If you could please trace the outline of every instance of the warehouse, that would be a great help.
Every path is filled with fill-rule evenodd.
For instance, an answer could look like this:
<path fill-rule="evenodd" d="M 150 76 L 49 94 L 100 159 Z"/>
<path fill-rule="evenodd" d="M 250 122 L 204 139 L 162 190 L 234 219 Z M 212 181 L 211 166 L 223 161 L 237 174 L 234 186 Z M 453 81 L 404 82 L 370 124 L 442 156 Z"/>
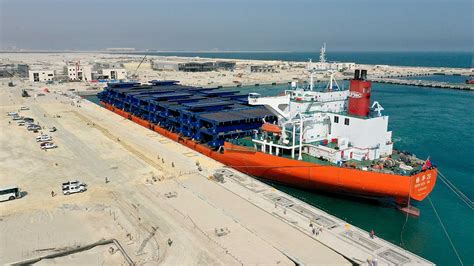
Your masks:
<path fill-rule="evenodd" d="M 188 62 L 176 61 L 156 61 L 152 63 L 152 69 L 162 71 L 171 71 L 194 72 L 204 72 L 213 71 L 221 69 L 226 70 L 230 70 L 234 69 L 236 64 L 235 62 L 225 61 L 210 62 L 206 61 L 192 61 Z"/>

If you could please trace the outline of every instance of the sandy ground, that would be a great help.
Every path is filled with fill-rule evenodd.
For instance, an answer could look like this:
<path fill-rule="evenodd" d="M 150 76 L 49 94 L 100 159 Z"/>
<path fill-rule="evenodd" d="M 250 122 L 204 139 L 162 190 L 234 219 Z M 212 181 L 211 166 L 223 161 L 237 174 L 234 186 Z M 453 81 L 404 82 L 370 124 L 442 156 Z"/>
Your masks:
<path fill-rule="evenodd" d="M 306 82 L 309 78 L 307 62 L 268 61 L 258 60 L 224 60 L 236 62 L 236 69 L 232 71 L 223 70 L 197 73 L 189 73 L 177 71 L 156 71 L 151 68 L 150 62 L 155 61 L 216 61 L 216 59 L 208 58 L 191 58 L 168 56 L 148 56 L 138 69 L 137 68 L 144 56 L 134 55 L 104 54 L 96 53 L 0 53 L 0 60 L 1 64 L 16 63 L 27 63 L 31 69 L 44 69 L 55 70 L 57 75 L 64 74 L 64 67 L 68 64 L 74 64 L 78 62 L 83 65 L 96 63 L 121 64 L 127 69 L 129 76 L 136 73 L 141 83 L 156 79 L 161 80 L 171 79 L 177 80 L 186 85 L 207 86 L 234 86 L 238 84 L 249 85 L 260 84 L 287 83 L 293 81 Z M 472 74 L 472 69 L 437 68 L 378 65 L 356 65 L 354 68 L 367 69 L 369 78 L 393 77 L 417 75 L 426 75 L 441 72 L 448 74 L 458 74 L 467 75 Z M 276 73 L 250 73 L 249 65 L 270 65 L 275 67 Z M 353 68 L 345 73 L 337 73 L 336 78 L 350 77 L 353 75 Z M 324 74 L 315 74 L 315 80 L 327 80 L 328 76 Z"/>
<path fill-rule="evenodd" d="M 21 199 L 0 203 L 0 264 L 16 262 L 77 246 L 90 244 L 103 239 L 117 239 L 131 259 L 138 264 L 271 264 L 295 264 L 290 258 L 294 256 L 309 264 L 349 264 L 346 259 L 282 220 L 229 191 L 197 172 L 196 160 L 210 173 L 221 165 L 95 105 L 85 101 L 79 103 L 68 97 L 60 95 L 58 91 L 68 89 L 67 85 L 51 86 L 52 93 L 37 97 L 20 98 L 21 88 L 28 87 L 24 82 L 13 88 L 2 86 L 0 93 L 0 186 L 17 185 L 26 193 Z M 30 110 L 22 111 L 21 115 L 32 117 L 45 127 L 55 126 L 59 131 L 50 134 L 59 148 L 46 151 L 41 150 L 35 140 L 35 134 L 9 120 L 5 112 L 18 110 L 19 106 L 28 106 Z M 104 264 L 113 265 L 126 263 L 121 253 L 109 254 L 106 247 L 97 247 L 88 251 L 41 262 L 50 264 Z M 60 183 L 76 179 L 88 183 L 88 192 L 66 196 L 60 193 Z M 214 232 L 222 229 L 230 232 L 220 237 Z M 169 192 L 176 193 L 176 197 L 167 198 Z M 38 87 L 32 87 L 35 94 L 40 92 Z M 57 195 L 51 198 L 51 191 Z M 105 184 L 106 176 L 110 182 Z"/>

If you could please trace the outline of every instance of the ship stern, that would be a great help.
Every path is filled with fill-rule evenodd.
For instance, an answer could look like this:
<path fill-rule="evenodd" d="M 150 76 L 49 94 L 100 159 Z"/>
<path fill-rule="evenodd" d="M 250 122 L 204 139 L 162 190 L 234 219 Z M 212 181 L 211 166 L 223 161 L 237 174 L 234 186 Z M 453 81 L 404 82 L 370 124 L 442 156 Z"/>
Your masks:
<path fill-rule="evenodd" d="M 435 185 L 437 178 L 437 168 L 434 167 L 427 170 L 421 172 L 415 175 L 411 176 L 410 193 L 410 197 L 415 200 L 420 201 L 424 200 L 432 191 Z"/>

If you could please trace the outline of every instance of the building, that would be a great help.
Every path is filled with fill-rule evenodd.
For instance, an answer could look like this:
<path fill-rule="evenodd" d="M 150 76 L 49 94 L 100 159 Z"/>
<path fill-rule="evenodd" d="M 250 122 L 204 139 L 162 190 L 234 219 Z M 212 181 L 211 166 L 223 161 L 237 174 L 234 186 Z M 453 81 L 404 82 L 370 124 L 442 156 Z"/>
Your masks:
<path fill-rule="evenodd" d="M 214 62 L 186 62 L 188 63 L 184 63 L 180 64 L 178 69 L 179 71 L 188 72 L 205 72 L 217 70 L 214 64 Z"/>
<path fill-rule="evenodd" d="M 187 62 L 173 61 L 153 61 L 152 64 L 152 69 L 156 70 L 165 71 L 171 71 L 194 72 L 203 72 L 214 71 L 219 69 L 228 70 L 233 70 L 236 64 L 235 62 L 227 61 L 206 62 L 194 61 Z"/>
<path fill-rule="evenodd" d="M 7 78 L 14 76 L 14 74 L 16 70 L 16 68 L 14 64 L 3 64 L 1 65 L 0 66 L 0 78 L 8 77 Z"/>
<path fill-rule="evenodd" d="M 250 73 L 259 73 L 266 72 L 275 73 L 276 71 L 276 66 L 272 65 L 268 65 L 264 64 L 266 65 L 253 65 L 249 66 L 249 69 Z"/>
<path fill-rule="evenodd" d="M 170 61 L 152 61 L 151 64 L 151 66 L 153 70 L 166 71 L 178 71 L 179 69 L 180 62 Z"/>
<path fill-rule="evenodd" d="M 97 71 L 99 72 L 96 78 L 97 79 L 116 80 L 123 80 L 127 79 L 127 73 L 126 69 L 120 68 L 108 68 Z"/>
<path fill-rule="evenodd" d="M 92 80 L 92 66 L 90 65 L 81 65 L 77 63 L 78 64 L 67 66 L 67 75 L 69 80 L 72 81 L 88 81 Z"/>
<path fill-rule="evenodd" d="M 310 62 L 310 68 L 314 70 L 335 70 L 343 72 L 344 71 L 351 70 L 355 68 L 355 63 L 345 62 Z"/>
<path fill-rule="evenodd" d="M 230 70 L 234 70 L 236 66 L 236 63 L 232 61 L 219 61 L 215 62 L 216 69 Z"/>
<path fill-rule="evenodd" d="M 27 78 L 29 75 L 29 66 L 26 64 L 0 64 L 0 78 L 6 77 L 9 78 L 13 76 L 24 78 Z"/>
<path fill-rule="evenodd" d="M 29 75 L 29 66 L 26 64 L 18 64 L 17 67 L 16 72 L 17 76 L 24 78 L 27 78 Z"/>
<path fill-rule="evenodd" d="M 53 81 L 55 77 L 55 71 L 53 70 L 29 70 L 29 78 L 30 82 L 44 82 Z"/>

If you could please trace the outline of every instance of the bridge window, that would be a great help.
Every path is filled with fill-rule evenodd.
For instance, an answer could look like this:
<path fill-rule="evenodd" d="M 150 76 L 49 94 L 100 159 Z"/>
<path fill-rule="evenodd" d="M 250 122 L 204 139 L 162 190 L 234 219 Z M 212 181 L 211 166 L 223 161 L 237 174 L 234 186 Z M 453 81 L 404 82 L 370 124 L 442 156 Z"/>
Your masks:
<path fill-rule="evenodd" d="M 349 125 L 349 118 L 345 118 L 344 124 L 347 125 Z"/>
<path fill-rule="evenodd" d="M 338 123 L 339 121 L 339 117 L 338 116 L 334 116 L 334 123 Z"/>

